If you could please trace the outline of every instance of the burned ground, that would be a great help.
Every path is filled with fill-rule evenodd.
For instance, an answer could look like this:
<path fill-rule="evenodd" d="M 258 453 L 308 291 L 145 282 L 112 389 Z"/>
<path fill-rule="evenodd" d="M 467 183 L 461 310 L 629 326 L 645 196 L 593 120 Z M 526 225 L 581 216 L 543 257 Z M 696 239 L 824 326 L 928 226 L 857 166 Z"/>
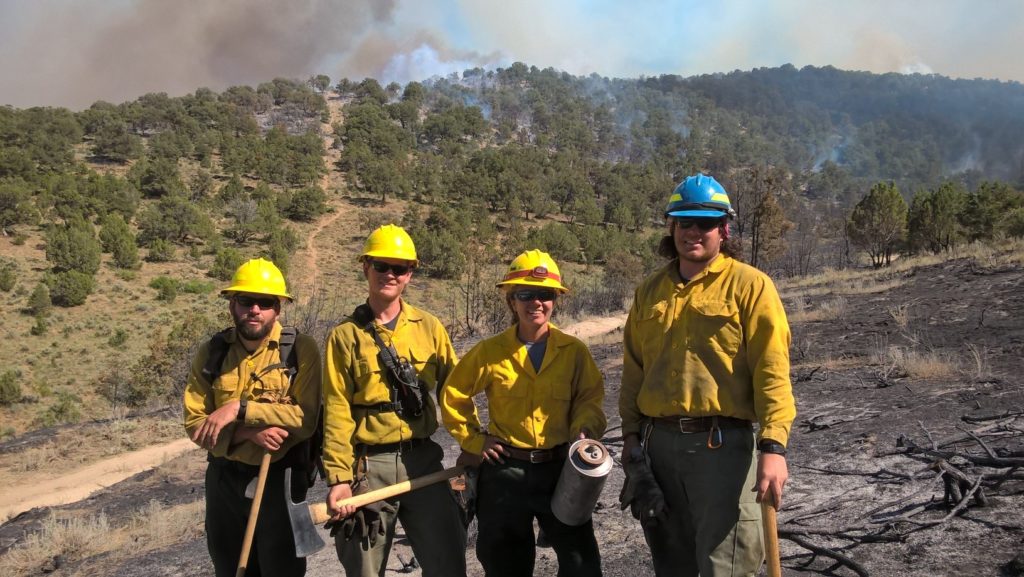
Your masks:
<path fill-rule="evenodd" d="M 779 516 L 784 573 L 788 575 L 1019 575 L 1024 546 L 1024 376 L 1024 321 L 1024 266 L 966 257 L 890 273 L 884 293 L 870 288 L 821 291 L 798 287 L 782 287 L 793 321 L 793 377 L 799 412 L 789 448 L 790 480 Z M 157 501 L 167 507 L 202 499 L 203 455 L 198 450 L 55 512 L 62 517 L 106 513 L 112 524 Z M 202 538 L 201 517 L 187 538 L 129 556 L 121 549 L 80 559 L 52 559 L 26 574 L 191 576 L 212 574 Z M 622 469 L 615 468 L 594 516 L 606 576 L 653 575 L 638 524 L 616 506 Z M 617 407 L 622 348 L 611 338 L 590 347 L 606 377 L 609 430 L 604 440 L 617 456 L 621 444 Z M 34 510 L 0 526 L 0 553 L 16 545 L 51 512 Z M 311 558 L 309 575 L 338 575 L 342 572 L 330 547 Z M 402 569 L 409 556 L 408 544 L 400 541 L 388 572 L 419 574 L 417 569 Z M 557 569 L 551 550 L 539 550 L 536 575 L 554 575 Z M 468 554 L 472 575 L 482 575 L 472 550 Z M 449 460 L 456 455 L 450 440 L 439 436 L 450 447 Z M 322 484 L 311 495 L 311 500 L 323 496 Z"/>

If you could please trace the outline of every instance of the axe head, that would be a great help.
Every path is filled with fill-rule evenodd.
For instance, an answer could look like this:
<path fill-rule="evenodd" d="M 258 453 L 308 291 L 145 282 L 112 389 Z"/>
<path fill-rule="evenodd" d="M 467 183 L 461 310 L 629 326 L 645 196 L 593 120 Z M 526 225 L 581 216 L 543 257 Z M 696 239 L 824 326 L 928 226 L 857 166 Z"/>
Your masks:
<path fill-rule="evenodd" d="M 325 543 L 320 536 L 310 514 L 308 502 L 292 503 L 291 478 L 291 468 L 285 470 L 284 483 L 285 500 L 295 544 L 296 556 L 300 558 L 308 557 L 324 547 Z"/>

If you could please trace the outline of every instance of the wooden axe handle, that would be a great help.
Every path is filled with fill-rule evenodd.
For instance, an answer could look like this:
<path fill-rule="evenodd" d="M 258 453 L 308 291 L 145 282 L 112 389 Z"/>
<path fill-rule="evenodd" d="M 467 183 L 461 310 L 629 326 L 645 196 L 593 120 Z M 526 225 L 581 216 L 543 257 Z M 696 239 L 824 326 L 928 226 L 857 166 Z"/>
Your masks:
<path fill-rule="evenodd" d="M 776 510 L 772 494 L 768 491 L 761 503 L 764 538 L 764 549 L 766 561 L 768 577 L 781 577 L 781 565 L 778 536 L 777 527 L 777 519 Z"/>
<path fill-rule="evenodd" d="M 457 466 L 402 482 L 364 493 L 356 495 L 338 502 L 339 505 L 350 505 L 359 507 L 399 495 L 458 476 L 464 472 L 464 466 Z M 327 522 L 330 518 L 326 503 L 321 502 L 309 506 L 310 514 L 313 523 L 319 525 Z"/>
<path fill-rule="evenodd" d="M 262 499 L 271 460 L 271 452 L 265 451 L 260 465 L 254 497 L 251 505 L 246 528 L 244 535 L 241 553 L 236 573 L 236 577 L 244 577 L 247 567 Z"/>

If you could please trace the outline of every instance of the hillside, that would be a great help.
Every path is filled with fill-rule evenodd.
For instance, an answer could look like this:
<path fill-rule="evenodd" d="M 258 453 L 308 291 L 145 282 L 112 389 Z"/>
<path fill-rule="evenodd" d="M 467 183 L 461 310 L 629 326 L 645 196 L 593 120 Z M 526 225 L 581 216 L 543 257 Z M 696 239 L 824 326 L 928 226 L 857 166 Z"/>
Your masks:
<path fill-rule="evenodd" d="M 993 575 L 1018 575 L 1024 522 L 1024 477 L 1018 472 L 1024 458 L 1024 385 L 1021 381 L 1024 330 L 1017 317 L 1024 304 L 1024 249 L 1018 241 L 995 250 L 976 247 L 947 258 L 905 259 L 887 270 L 837 272 L 779 283 L 794 331 L 792 373 L 799 412 L 790 447 L 790 480 L 780 516 L 784 570 L 787 575 Z M 59 567 L 59 575 L 204 575 L 210 572 L 202 538 L 201 511 L 203 458 L 197 450 L 75 504 L 32 511 L 0 526 L 0 565 L 13 575 L 33 575 Z M 607 576 L 652 575 L 636 521 L 615 507 L 622 471 L 616 467 L 594 515 Z M 610 428 L 603 441 L 614 451 L 622 449 L 615 414 L 621 368 L 621 336 L 615 331 L 588 339 L 605 378 Z M 951 503 L 943 504 L 944 482 L 935 469 L 941 466 L 964 473 L 967 480 Z M 339 569 L 330 547 L 311 558 L 310 575 L 335 575 Z M 409 559 L 408 547 L 400 542 L 388 573 L 419 574 L 402 568 Z M 551 550 L 540 550 L 537 574 L 554 573 Z M 47 532 L 40 538 L 26 536 L 41 527 Z M 472 575 L 480 574 L 470 550 Z M 319 498 L 325 489 L 319 484 L 311 498 Z M 76 519 L 69 526 L 53 519 Z M 974 500 L 983 492 L 986 506 Z M 0 446 L 0 452 L 21 449 Z"/>

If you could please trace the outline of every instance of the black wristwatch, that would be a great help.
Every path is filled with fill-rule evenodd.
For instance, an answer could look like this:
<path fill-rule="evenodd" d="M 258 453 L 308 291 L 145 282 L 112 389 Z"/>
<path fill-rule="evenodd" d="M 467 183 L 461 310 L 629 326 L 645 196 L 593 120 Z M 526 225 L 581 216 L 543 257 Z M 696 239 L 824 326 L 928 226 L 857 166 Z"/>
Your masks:
<path fill-rule="evenodd" d="M 758 450 L 762 453 L 769 453 L 784 456 L 786 455 L 786 447 L 782 444 L 774 440 L 768 439 L 763 439 L 758 444 Z"/>
<path fill-rule="evenodd" d="M 241 398 L 238 412 L 236 420 L 240 422 L 245 422 L 248 400 L 247 398 Z"/>

